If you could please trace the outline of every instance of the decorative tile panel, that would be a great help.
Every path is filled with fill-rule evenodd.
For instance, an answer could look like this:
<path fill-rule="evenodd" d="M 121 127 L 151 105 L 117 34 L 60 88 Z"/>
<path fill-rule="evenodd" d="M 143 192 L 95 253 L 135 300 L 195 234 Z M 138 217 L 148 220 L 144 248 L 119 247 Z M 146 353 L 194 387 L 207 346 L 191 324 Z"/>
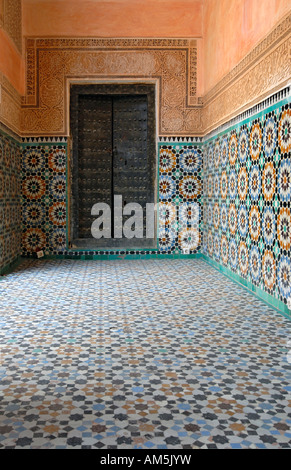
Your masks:
<path fill-rule="evenodd" d="M 204 152 L 205 156 L 204 189 L 204 238 L 203 249 L 205 254 L 246 280 L 253 289 L 259 288 L 277 299 L 286 303 L 291 294 L 291 262 L 290 257 L 291 235 L 291 214 L 290 210 L 291 190 L 291 105 L 289 99 L 264 111 L 205 141 Z"/>
<path fill-rule="evenodd" d="M 182 143 L 169 145 L 168 142 L 160 145 L 159 158 L 160 156 L 159 167 L 159 215 L 160 245 L 159 247 L 161 252 L 179 252 L 193 254 L 197 252 L 200 248 L 201 238 L 202 206 L 201 208 L 202 194 L 202 153 L 201 148 L 196 145 L 191 145 Z"/>
<path fill-rule="evenodd" d="M 19 178 L 21 162 L 21 149 L 20 144 L 10 137 L 0 131 L 0 273 L 20 256 L 20 223 L 21 217 L 20 178 Z"/>
<path fill-rule="evenodd" d="M 160 453 L 168 449 L 181 449 L 183 457 L 193 449 L 290 449 L 291 442 L 290 427 L 290 321 L 200 259 L 122 260 L 92 262 L 83 260 L 25 260 L 15 271 L 1 281 L 5 294 L 1 303 L 0 319 L 1 365 L 1 432 L 0 449 L 98 449 L 97 461 L 107 452 L 125 453 L 135 449 L 144 449 L 146 455 L 151 448 Z"/>
<path fill-rule="evenodd" d="M 54 255 L 73 254 L 77 256 L 84 254 L 84 250 L 68 250 L 67 245 L 67 187 L 68 183 L 66 175 L 67 167 L 67 144 L 63 142 L 54 142 L 48 139 L 32 139 L 23 143 L 22 174 L 23 219 L 22 240 L 22 251 L 24 256 L 29 256 L 39 249 L 43 249 L 46 255 Z M 157 254 L 194 254 L 199 252 L 202 236 L 202 153 L 201 144 L 178 142 L 180 143 L 159 142 L 159 175 L 158 182 L 159 246 L 153 251 Z M 152 250 L 116 250 L 105 251 L 99 250 L 88 250 L 92 256 L 107 253 L 121 255 L 125 253 L 136 255 L 152 252 Z"/>
<path fill-rule="evenodd" d="M 23 203 L 22 210 L 23 221 L 22 226 L 22 251 L 23 255 L 31 254 L 39 250 L 43 250 L 47 254 L 53 253 L 54 254 L 62 253 L 66 248 L 66 169 L 67 147 L 66 143 L 54 143 L 50 142 L 44 143 L 40 143 L 33 144 L 23 144 L 22 167 L 22 199 Z"/>

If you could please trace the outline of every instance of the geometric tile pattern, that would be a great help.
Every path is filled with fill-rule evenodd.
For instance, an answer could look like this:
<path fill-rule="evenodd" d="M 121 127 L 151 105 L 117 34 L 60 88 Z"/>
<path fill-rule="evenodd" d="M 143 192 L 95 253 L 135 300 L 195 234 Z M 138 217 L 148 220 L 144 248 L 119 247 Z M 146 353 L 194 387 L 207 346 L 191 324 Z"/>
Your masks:
<path fill-rule="evenodd" d="M 24 256 L 30 255 L 39 249 L 43 250 L 46 255 L 55 255 L 73 253 L 66 249 L 66 202 L 67 180 L 66 176 L 67 162 L 67 145 L 47 142 L 43 138 L 41 142 L 23 144 L 22 169 L 22 193 L 23 209 L 22 252 Z M 196 253 L 200 250 L 202 213 L 201 208 L 202 186 L 202 150 L 196 145 L 181 143 L 173 145 L 159 145 L 159 178 L 158 183 L 159 203 L 159 245 L 155 253 L 159 254 L 182 253 L 187 252 L 187 254 Z M 150 250 L 113 250 L 109 254 L 144 254 Z M 92 256 L 107 253 L 99 249 L 95 251 L 89 251 Z M 190 208 L 195 206 L 195 214 L 191 214 Z M 85 252 L 73 251 L 76 256 Z M 185 211 L 178 211 L 182 205 Z"/>
<path fill-rule="evenodd" d="M 204 240 L 203 247 L 204 253 L 227 268 L 274 297 L 286 303 L 291 294 L 291 203 L 291 104 L 285 102 L 269 108 L 257 115 L 242 122 L 205 142 L 204 151 Z"/>
<path fill-rule="evenodd" d="M 66 175 L 67 157 L 66 144 L 46 144 L 39 145 L 24 145 L 22 159 L 22 254 L 25 256 L 39 250 L 44 250 L 45 254 L 57 254 L 64 251 L 66 247 Z"/>
<path fill-rule="evenodd" d="M 202 153 L 201 149 L 196 146 L 182 144 L 170 145 L 165 144 L 160 146 L 159 154 L 159 248 L 161 253 L 181 253 L 186 252 L 190 254 L 197 253 L 200 249 L 202 237 L 201 231 L 202 213 L 202 172 L 203 168 Z"/>
<path fill-rule="evenodd" d="M 84 260 L 37 260 L 27 259 L 1 281 L 1 289 L 6 293 L 1 300 L 0 325 L 1 362 L 0 371 L 0 449 L 35 448 L 142 449 L 251 448 L 270 449 L 291 447 L 291 365 L 287 342 L 291 337 L 290 321 L 200 259 L 180 259 L 92 261 Z"/>
<path fill-rule="evenodd" d="M 21 213 L 21 200 L 20 196 L 21 192 L 20 185 L 21 151 L 21 146 L 13 139 L 0 131 L 0 272 L 17 258 L 20 256 L 20 235 L 21 231 L 20 227 Z"/>

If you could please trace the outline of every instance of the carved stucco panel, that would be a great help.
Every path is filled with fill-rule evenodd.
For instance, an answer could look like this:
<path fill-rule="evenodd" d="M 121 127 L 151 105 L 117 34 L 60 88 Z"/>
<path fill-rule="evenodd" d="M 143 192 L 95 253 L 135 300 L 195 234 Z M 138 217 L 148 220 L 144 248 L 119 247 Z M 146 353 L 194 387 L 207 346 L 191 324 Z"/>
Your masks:
<path fill-rule="evenodd" d="M 58 39 L 37 40 L 27 39 L 28 83 L 27 95 L 23 101 L 22 118 L 22 130 L 25 135 L 68 135 L 68 107 L 65 99 L 67 79 L 82 80 L 114 80 L 131 79 L 140 81 L 154 79 L 159 81 L 158 107 L 159 125 L 159 133 L 169 135 L 188 134 L 191 130 L 201 134 L 201 109 L 194 106 L 189 106 L 190 99 L 196 98 L 193 94 L 196 89 L 196 62 L 197 54 L 192 42 L 185 40 L 152 40 L 144 41 L 116 40 Z M 96 45 L 103 47 L 95 50 Z"/>
<path fill-rule="evenodd" d="M 52 136 L 56 134 L 58 135 L 62 133 L 63 129 L 64 117 L 64 113 L 61 109 L 57 108 L 39 108 L 35 109 L 28 109 L 22 110 L 21 117 L 21 126 L 22 130 L 25 129 L 23 133 L 25 135 L 31 135 L 35 136 L 42 135 L 47 135 Z"/>
<path fill-rule="evenodd" d="M 3 74 L 0 74 L 1 99 L 0 108 L 0 122 L 4 124 L 14 132 L 20 135 L 20 117 L 21 101 L 19 93 L 18 93 Z"/>
<path fill-rule="evenodd" d="M 4 23 L 4 0 L 0 0 L 0 27 L 3 27 Z"/>
<path fill-rule="evenodd" d="M 261 99 L 281 84 L 283 84 L 290 80 L 291 72 L 291 63 L 290 59 L 291 43 L 290 37 L 264 57 L 255 65 L 247 71 L 233 83 L 222 92 L 205 104 L 203 112 L 203 126 L 206 133 L 229 119 L 251 103 L 254 103 Z"/>
<path fill-rule="evenodd" d="M 20 104 L 15 101 L 9 94 L 2 90 L 2 94 L 0 119 L 7 127 L 11 128 L 14 132 L 19 133 L 20 125 Z"/>

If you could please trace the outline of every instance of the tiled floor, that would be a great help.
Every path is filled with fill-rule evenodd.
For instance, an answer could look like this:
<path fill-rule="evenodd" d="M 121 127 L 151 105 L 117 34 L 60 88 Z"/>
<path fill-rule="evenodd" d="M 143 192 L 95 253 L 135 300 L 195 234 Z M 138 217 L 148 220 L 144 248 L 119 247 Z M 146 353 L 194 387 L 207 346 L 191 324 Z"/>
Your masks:
<path fill-rule="evenodd" d="M 88 261 L 25 261 L 13 272 L 0 280 L 1 305 L 0 310 L 1 363 L 0 368 L 0 448 L 65 448 L 136 449 L 245 448 L 291 448 L 291 365 L 287 360 L 287 342 L 291 337 L 291 322 L 224 277 L 201 259 L 184 260 Z"/>

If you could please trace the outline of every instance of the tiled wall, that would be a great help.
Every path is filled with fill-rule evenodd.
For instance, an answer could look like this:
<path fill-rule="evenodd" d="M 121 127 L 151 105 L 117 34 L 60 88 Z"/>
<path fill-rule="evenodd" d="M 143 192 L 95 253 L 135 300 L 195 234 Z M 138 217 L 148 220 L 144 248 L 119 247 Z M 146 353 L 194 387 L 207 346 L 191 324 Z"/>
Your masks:
<path fill-rule="evenodd" d="M 35 142 L 27 142 L 23 144 L 22 179 L 23 218 L 22 237 L 22 252 L 24 256 L 29 256 L 39 249 L 43 249 L 46 255 L 71 255 L 76 257 L 84 255 L 84 251 L 78 251 L 68 250 L 66 245 L 67 189 L 67 144 L 51 142 L 36 138 Z M 158 180 L 159 220 L 159 245 L 153 253 L 159 255 L 170 255 L 194 254 L 200 251 L 201 244 L 202 216 L 201 204 L 202 196 L 202 156 L 201 143 L 187 142 L 160 142 L 158 150 L 159 160 Z M 87 256 L 114 255 L 124 254 L 125 250 L 105 252 L 99 249 L 95 251 L 85 252 Z M 127 253 L 135 256 L 148 253 L 144 251 L 128 251 Z"/>
<path fill-rule="evenodd" d="M 25 256 L 30 255 L 39 250 L 44 250 L 45 254 L 58 254 L 63 253 L 66 249 L 66 185 L 67 145 L 55 143 L 41 142 L 41 143 L 23 145 L 22 166 L 22 254 Z"/>
<path fill-rule="evenodd" d="M 21 147 L 19 143 L 6 134 L 0 131 L 0 273 L 4 272 L 4 270 L 20 256 L 21 222 L 21 199 L 20 195 L 21 191 L 20 171 L 21 167 Z"/>
<path fill-rule="evenodd" d="M 169 139 L 159 142 L 158 152 L 159 245 L 155 251 L 79 251 L 69 250 L 66 243 L 67 231 L 67 144 L 41 139 L 23 144 L 22 168 L 22 255 L 31 256 L 39 247 L 48 255 L 56 256 L 89 257 L 116 256 L 127 254 L 134 257 L 147 254 L 180 256 L 202 253 L 222 270 L 258 293 L 266 294 L 266 298 L 286 303 L 291 294 L 291 265 L 290 256 L 291 234 L 291 154 L 291 103 L 287 99 L 218 133 L 214 133 L 202 143 L 197 138 L 187 142 L 176 139 Z M 192 202 L 193 212 L 178 209 Z"/>
<path fill-rule="evenodd" d="M 286 303 L 291 293 L 291 266 L 290 255 L 291 233 L 291 215 L 290 210 L 291 186 L 291 106 L 287 101 L 283 101 L 276 106 L 270 107 L 262 112 L 206 140 L 204 147 L 204 220 L 203 251 L 209 258 L 223 267 L 228 274 L 232 274 L 242 280 L 244 284 L 253 290 L 259 290 L 277 300 Z"/>
<path fill-rule="evenodd" d="M 203 218 L 202 209 L 202 182 L 203 160 L 202 150 L 198 146 L 183 143 L 175 144 L 169 144 L 165 143 L 160 145 L 159 152 L 159 246 L 160 252 L 173 253 L 195 254 L 199 251 L 202 239 L 202 222 Z"/>

